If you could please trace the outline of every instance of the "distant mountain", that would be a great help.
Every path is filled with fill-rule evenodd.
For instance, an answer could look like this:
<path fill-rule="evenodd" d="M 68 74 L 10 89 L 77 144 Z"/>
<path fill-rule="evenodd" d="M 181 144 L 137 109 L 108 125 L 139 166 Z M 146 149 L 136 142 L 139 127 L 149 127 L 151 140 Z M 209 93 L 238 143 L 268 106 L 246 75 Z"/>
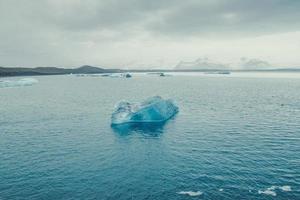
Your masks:
<path fill-rule="evenodd" d="M 3 76 L 17 76 L 38 75 L 49 75 L 70 74 L 89 74 L 104 73 L 108 73 L 121 72 L 121 70 L 115 69 L 105 69 L 86 65 L 78 68 L 73 69 L 69 69 L 53 67 L 45 67 L 27 68 L 23 68 L 19 67 L 15 68 L 5 67 L 0 67 L 0 77 Z"/>
<path fill-rule="evenodd" d="M 78 68 L 70 69 L 61 68 L 53 67 L 46 67 L 26 68 L 16 67 L 12 68 L 8 67 L 0 67 L 0 77 L 11 76 L 23 76 L 46 75 L 50 75 L 75 74 L 92 74 L 109 73 L 142 72 L 161 72 L 184 71 L 203 71 L 207 72 L 214 71 L 229 71 L 227 70 L 234 71 L 262 71 L 295 72 L 300 72 L 300 66 L 296 67 L 286 68 L 288 67 L 280 68 L 267 68 L 263 62 L 253 62 L 255 61 L 248 62 L 238 69 L 230 68 L 226 65 L 219 64 L 205 61 L 204 63 L 198 59 L 194 62 L 181 62 L 173 69 L 134 69 L 128 70 L 130 69 L 125 70 L 117 69 L 105 69 L 86 65 Z"/>
<path fill-rule="evenodd" d="M 72 73 L 79 74 L 88 74 L 99 73 L 103 73 L 107 72 L 107 70 L 102 68 L 95 67 L 87 65 L 83 65 L 85 66 L 82 66 L 78 68 L 72 70 Z"/>
<path fill-rule="evenodd" d="M 200 58 L 196 60 L 191 62 L 181 61 L 176 65 L 174 69 L 177 70 L 224 70 L 229 69 L 229 66 L 225 64 L 218 63 L 210 61 L 208 58 Z"/>

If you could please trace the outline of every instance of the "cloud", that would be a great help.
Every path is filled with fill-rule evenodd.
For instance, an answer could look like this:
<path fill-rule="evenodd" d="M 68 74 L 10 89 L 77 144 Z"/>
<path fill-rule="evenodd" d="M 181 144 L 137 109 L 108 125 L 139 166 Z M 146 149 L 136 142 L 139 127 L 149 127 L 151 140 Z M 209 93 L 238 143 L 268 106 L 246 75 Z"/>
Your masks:
<path fill-rule="evenodd" d="M 188 0 L 184 1 L 174 0 L 109 0 L 105 1 L 91 0 L 34 0 L 30 1 L 20 0 L 12 0 L 8 1 L 2 0 L 1 9 L 2 22 L 7 25 L 6 19 L 11 19 L 19 25 L 24 22 L 23 26 L 32 25 L 36 25 L 42 28 L 53 30 L 53 29 L 75 31 L 107 30 L 119 32 L 136 29 L 151 33 L 154 32 L 164 35 L 170 35 L 183 34 L 188 37 L 193 35 L 210 34 L 218 35 L 223 37 L 224 33 L 247 34 L 245 35 L 257 34 L 292 31 L 300 30 L 300 14 L 299 10 L 300 6 L 300 1 L 294 0 L 251 0 L 246 1 L 234 0 Z"/>
<path fill-rule="evenodd" d="M 114 67 L 135 61 L 135 63 L 150 63 L 154 60 L 163 60 L 167 63 L 174 63 L 184 59 L 194 59 L 215 52 L 220 54 L 227 48 L 231 48 L 230 43 L 242 45 L 250 39 L 254 39 L 259 36 L 272 38 L 272 35 L 278 35 L 274 44 L 267 43 L 265 49 L 273 49 L 278 44 L 286 46 L 286 51 L 292 50 L 299 50 L 300 46 L 294 47 L 295 43 L 291 39 L 280 43 L 283 33 L 294 33 L 293 38 L 297 38 L 300 30 L 300 1 L 294 0 L 196 0 L 68 0 L 0 0 L 0 57 L 1 65 L 28 66 L 37 65 L 41 66 L 48 65 L 66 65 L 71 67 L 82 64 L 96 64 Z M 290 52 L 282 56 L 294 62 L 297 53 Z M 254 47 L 249 44 L 243 46 L 242 51 L 247 52 L 251 51 Z M 255 57 L 259 55 L 237 55 L 236 57 L 246 56 Z M 241 50 L 239 49 L 230 55 L 238 54 Z"/>
<path fill-rule="evenodd" d="M 184 1 L 189 3 L 174 8 L 161 17 L 159 22 L 157 21 L 150 25 L 149 30 L 157 32 L 161 34 L 189 36 L 215 36 L 219 37 L 246 36 L 260 35 L 279 32 L 296 31 L 300 29 L 300 12 L 298 12 L 300 5 L 300 1 L 260 0 L 245 1 L 235 0 L 221 0 L 219 1 L 214 0 L 210 1 Z"/>

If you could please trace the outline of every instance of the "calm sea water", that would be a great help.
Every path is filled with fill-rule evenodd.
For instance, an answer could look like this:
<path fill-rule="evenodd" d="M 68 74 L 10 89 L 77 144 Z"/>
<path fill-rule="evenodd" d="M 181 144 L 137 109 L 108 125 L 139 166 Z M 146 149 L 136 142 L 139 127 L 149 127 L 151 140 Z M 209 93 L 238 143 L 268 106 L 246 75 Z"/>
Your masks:
<path fill-rule="evenodd" d="M 40 82 L 34 85 L 23 87 L 0 88 L 0 199 L 109 199 L 113 200 L 152 199 L 300 199 L 300 74 L 259 74 L 251 73 L 224 75 L 207 75 L 182 73 L 169 77 L 160 77 L 153 75 L 135 75 L 130 79 L 99 77 L 53 76 L 35 77 Z M 175 100 L 180 109 L 177 116 L 162 126 L 152 127 L 136 127 L 132 129 L 111 129 L 110 119 L 115 103 L 123 99 L 138 102 L 155 95 Z"/>

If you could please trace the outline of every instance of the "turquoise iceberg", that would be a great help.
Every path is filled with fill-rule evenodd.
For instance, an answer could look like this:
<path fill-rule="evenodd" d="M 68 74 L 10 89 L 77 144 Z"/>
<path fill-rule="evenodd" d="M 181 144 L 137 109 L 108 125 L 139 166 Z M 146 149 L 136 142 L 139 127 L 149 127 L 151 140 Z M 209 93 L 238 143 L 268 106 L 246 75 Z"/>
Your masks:
<path fill-rule="evenodd" d="M 127 102 L 123 101 L 116 105 L 115 110 L 112 114 L 111 121 L 111 125 L 117 125 L 131 123 L 159 123 L 164 122 L 173 117 L 177 113 L 179 109 L 171 99 L 165 100 L 159 96 L 155 96 L 150 98 L 139 104 L 134 104 Z"/>

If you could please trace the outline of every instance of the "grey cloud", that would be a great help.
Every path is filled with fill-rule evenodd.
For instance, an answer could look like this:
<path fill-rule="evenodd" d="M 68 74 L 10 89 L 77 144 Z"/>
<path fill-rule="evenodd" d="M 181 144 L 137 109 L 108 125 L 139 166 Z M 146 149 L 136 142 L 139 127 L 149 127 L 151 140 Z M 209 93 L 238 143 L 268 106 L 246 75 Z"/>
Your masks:
<path fill-rule="evenodd" d="M 183 6 L 175 9 L 166 14 L 159 23 L 154 23 L 150 25 L 149 29 L 161 34 L 174 35 L 195 36 L 200 35 L 215 35 L 219 37 L 230 36 L 257 35 L 280 32 L 293 31 L 300 30 L 300 11 L 300 1 L 292 0 L 288 1 L 272 0 L 255 0 L 249 1 L 231 0 L 229 1 L 221 0 L 219 1 L 211 1 L 211 3 L 203 3 L 203 1 L 187 3 Z"/>
<path fill-rule="evenodd" d="M 170 6 L 170 2 L 176 3 L 180 1 L 161 0 L 163 1 L 155 0 L 150 1 L 142 0 L 111 0 L 107 1 L 87 0 L 85 1 L 81 0 L 77 1 L 65 0 L 60 1 L 56 0 L 42 0 L 40 1 L 31 1 L 30 5 L 20 5 L 25 9 L 24 16 L 38 23 L 50 26 L 55 26 L 58 28 L 67 30 L 80 31 L 80 30 L 87 31 L 95 29 L 120 29 L 120 31 L 128 26 L 128 28 L 133 28 L 141 25 L 145 19 L 153 16 L 162 9 L 168 9 Z"/>
<path fill-rule="evenodd" d="M 106 56 L 112 61 L 116 54 L 123 58 L 127 56 L 120 47 L 127 47 L 132 49 L 126 50 L 127 55 L 135 56 L 136 52 L 140 52 L 139 48 L 144 48 L 145 52 L 148 47 L 182 43 L 182 38 L 205 38 L 213 36 L 220 40 L 225 40 L 230 37 L 243 37 L 296 31 L 300 30 L 300 1 L 295 0 L 185 0 L 63 0 L 0 0 L 0 55 L 1 65 L 16 65 L 20 63 L 29 65 L 58 64 L 74 64 L 92 60 L 99 61 Z M 156 50 L 148 51 L 153 52 L 153 56 L 143 55 L 148 59 L 155 58 Z M 150 41 L 147 48 L 144 44 L 145 40 Z M 178 52 L 183 52 L 178 48 Z M 127 58 L 131 60 L 136 58 Z M 109 53 L 108 49 L 113 52 Z"/>
<path fill-rule="evenodd" d="M 182 1 L 176 0 L 112 0 L 108 1 L 86 0 L 34 0 L 30 1 L 18 0 L 1 0 L 0 8 L 2 20 L 12 19 L 14 23 L 35 24 L 39 28 L 43 29 L 71 31 L 110 30 L 118 32 L 124 32 L 132 30 L 139 30 L 144 32 L 170 36 L 175 35 L 194 36 L 211 34 L 221 36 L 228 33 L 236 35 L 243 34 L 249 35 L 254 34 L 300 30 L 300 1 L 296 0 L 253 0 L 249 1 L 231 0 L 201 0 L 203 1 L 189 0 Z"/>

